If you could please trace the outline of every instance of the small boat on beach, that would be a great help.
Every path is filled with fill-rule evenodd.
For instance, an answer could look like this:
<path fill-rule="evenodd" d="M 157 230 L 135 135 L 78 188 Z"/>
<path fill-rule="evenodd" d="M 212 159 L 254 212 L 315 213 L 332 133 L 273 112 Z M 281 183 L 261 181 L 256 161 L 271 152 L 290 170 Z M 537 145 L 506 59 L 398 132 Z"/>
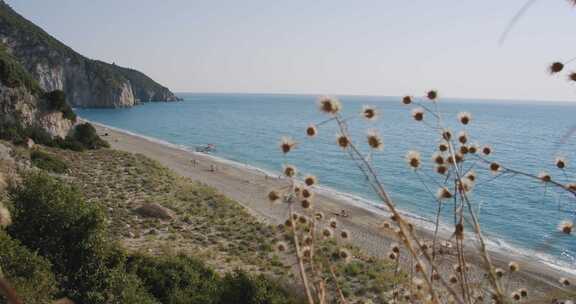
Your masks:
<path fill-rule="evenodd" d="M 195 151 L 197 152 L 206 153 L 211 153 L 216 151 L 216 146 L 213 144 L 208 144 L 204 145 L 195 147 Z"/>

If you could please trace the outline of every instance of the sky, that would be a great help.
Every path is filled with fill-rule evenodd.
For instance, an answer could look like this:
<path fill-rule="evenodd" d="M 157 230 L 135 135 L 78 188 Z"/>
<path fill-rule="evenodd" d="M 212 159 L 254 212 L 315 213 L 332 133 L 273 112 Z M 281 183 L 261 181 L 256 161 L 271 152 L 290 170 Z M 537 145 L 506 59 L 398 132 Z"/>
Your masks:
<path fill-rule="evenodd" d="M 517 23 L 502 46 L 497 42 L 508 23 L 527 0 L 373 0 L 342 1 L 338 0 L 299 0 L 281 1 L 259 0 L 213 0 L 207 1 L 185 0 L 5 0 L 17 11 L 75 50 L 88 57 L 138 69 L 176 92 L 307 93 L 313 94 L 401 96 L 407 94 L 418 96 L 430 89 L 437 89 L 443 97 L 576 101 L 576 82 L 569 83 L 566 74 L 551 76 L 547 73 L 547 66 L 554 61 L 566 61 L 576 56 L 576 41 L 573 29 L 576 24 L 576 9 L 565 0 L 541 0 L 536 2 Z M 576 61 L 565 71 L 576 70 Z"/>

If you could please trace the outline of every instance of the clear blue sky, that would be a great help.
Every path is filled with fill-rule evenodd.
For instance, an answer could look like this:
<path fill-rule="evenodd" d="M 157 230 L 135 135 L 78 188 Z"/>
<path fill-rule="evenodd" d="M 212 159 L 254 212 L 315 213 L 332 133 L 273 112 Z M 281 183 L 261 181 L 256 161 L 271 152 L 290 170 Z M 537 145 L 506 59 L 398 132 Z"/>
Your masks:
<path fill-rule="evenodd" d="M 546 66 L 556 59 L 565 60 L 576 56 L 576 10 L 566 0 L 540 0 L 521 19 L 503 46 L 498 46 L 497 40 L 511 18 L 526 0 L 435 0 L 314 1 L 309 0 L 273 1 L 231 0 L 227 1 L 159 0 L 6 0 L 19 12 L 65 43 L 86 56 L 139 69 L 175 91 L 210 92 L 264 92 L 287 93 L 397 95 L 410 94 L 419 95 L 429 88 L 437 88 L 443 96 L 548 100 L 576 100 L 576 84 L 568 83 L 565 76 L 551 77 L 546 73 Z"/>

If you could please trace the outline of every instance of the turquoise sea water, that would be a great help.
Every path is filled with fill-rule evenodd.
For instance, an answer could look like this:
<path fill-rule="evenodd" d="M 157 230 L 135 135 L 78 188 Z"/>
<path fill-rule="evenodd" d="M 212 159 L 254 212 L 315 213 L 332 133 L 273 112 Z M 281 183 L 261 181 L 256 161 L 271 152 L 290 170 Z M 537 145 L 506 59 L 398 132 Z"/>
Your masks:
<path fill-rule="evenodd" d="M 76 109 L 77 113 L 83 118 L 192 149 L 196 146 L 211 143 L 217 146 L 216 156 L 276 172 L 287 162 L 296 165 L 301 172 L 315 174 L 324 186 L 357 196 L 377 204 L 377 198 L 363 181 L 361 173 L 335 144 L 336 125 L 327 124 L 320 127 L 318 136 L 310 140 L 304 135 L 308 124 L 323 121 L 326 117 L 317 111 L 316 96 L 296 95 L 234 94 L 179 94 L 185 101 L 177 103 L 149 103 L 129 109 Z M 440 101 L 440 109 L 445 119 L 454 130 L 460 130 L 455 118 L 459 111 L 472 112 L 473 122 L 468 128 L 472 142 L 491 145 L 495 151 L 492 159 L 513 168 L 536 174 L 544 169 L 561 182 L 576 182 L 576 134 L 564 141 L 562 137 L 576 125 L 576 105 L 544 102 L 461 100 Z M 556 229 L 561 220 L 574 219 L 576 214 L 576 199 L 568 194 L 556 191 L 537 182 L 520 176 L 494 179 L 492 173 L 477 168 L 478 181 L 473 193 L 482 226 L 493 248 L 534 257 L 572 271 L 576 271 L 576 237 L 563 235 Z M 377 97 L 343 96 L 344 116 L 358 117 L 363 104 L 368 104 L 380 108 L 380 119 L 372 123 L 358 118 L 348 121 L 356 142 L 364 141 L 366 129 L 378 129 L 384 140 L 384 149 L 372 156 L 373 162 L 384 183 L 401 209 L 432 221 L 437 205 L 416 176 L 406 165 L 404 157 L 408 150 L 420 150 L 425 166 L 421 169 L 428 176 L 442 182 L 433 171 L 430 158 L 436 147 L 438 136 L 426 125 L 414 122 L 410 115 L 410 109 L 402 105 L 398 97 Z M 299 144 L 295 151 L 284 158 L 278 148 L 279 139 L 285 135 L 293 137 Z M 554 167 L 554 158 L 560 154 L 572 161 L 564 173 Z M 450 222 L 450 206 L 447 206 L 443 221 Z M 429 182 L 434 192 L 438 188 Z"/>

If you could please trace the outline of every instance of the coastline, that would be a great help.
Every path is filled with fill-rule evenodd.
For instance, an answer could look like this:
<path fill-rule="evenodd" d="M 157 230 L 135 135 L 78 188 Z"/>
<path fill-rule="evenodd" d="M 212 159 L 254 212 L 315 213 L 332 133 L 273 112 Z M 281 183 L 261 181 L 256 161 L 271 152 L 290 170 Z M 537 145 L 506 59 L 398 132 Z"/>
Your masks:
<path fill-rule="evenodd" d="M 142 154 L 155 160 L 179 174 L 215 188 L 221 193 L 243 205 L 249 212 L 261 220 L 273 225 L 282 224 L 287 217 L 287 209 L 280 204 L 271 204 L 266 197 L 268 191 L 283 186 L 286 180 L 278 178 L 276 174 L 259 168 L 210 155 L 191 151 L 185 148 L 157 139 L 96 123 L 92 121 L 99 134 L 109 133 L 104 138 L 110 142 L 112 148 L 129 152 Z M 382 257 L 388 253 L 390 245 L 396 241 L 390 232 L 380 228 L 380 224 L 389 218 L 386 211 L 375 206 L 363 203 L 361 198 L 346 194 L 342 198 L 335 190 L 324 188 L 317 191 L 316 206 L 329 217 L 345 208 L 351 216 L 347 218 L 337 217 L 343 226 L 352 233 L 352 243 L 372 255 Z M 491 256 L 496 266 L 504 268 L 512 260 L 521 263 L 521 271 L 513 284 L 519 287 L 529 287 L 539 292 L 544 293 L 558 286 L 557 281 L 560 277 L 576 278 L 574 274 L 548 264 L 541 260 L 533 259 L 526 255 L 518 256 L 511 252 L 507 253 L 491 250 Z M 424 239 L 431 239 L 432 232 L 425 229 L 418 229 L 418 233 Z M 467 254 L 471 265 L 479 265 L 480 258 L 472 254 Z M 441 263 L 442 268 L 450 269 L 452 265 L 449 255 Z M 198 162 L 198 166 L 193 166 L 192 159 Z M 210 167 L 216 167 L 215 173 L 211 171 Z M 411 216 L 412 223 L 417 219 Z M 423 225 L 415 224 L 417 228 Z"/>

